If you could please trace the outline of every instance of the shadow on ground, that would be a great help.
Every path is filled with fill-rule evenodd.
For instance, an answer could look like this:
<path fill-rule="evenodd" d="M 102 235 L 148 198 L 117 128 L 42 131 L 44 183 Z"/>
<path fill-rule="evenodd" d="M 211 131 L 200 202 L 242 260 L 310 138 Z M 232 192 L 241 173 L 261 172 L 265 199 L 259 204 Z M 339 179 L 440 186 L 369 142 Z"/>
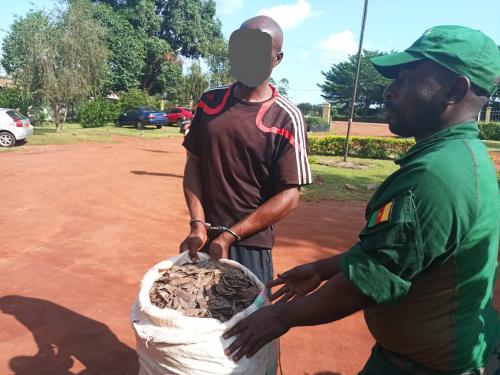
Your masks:
<path fill-rule="evenodd" d="M 30 330 L 38 347 L 38 351 L 34 356 L 24 355 L 11 358 L 9 362 L 10 367 L 16 375 L 96 375 L 100 374 L 113 375 L 137 375 L 139 366 L 135 350 L 120 342 L 113 332 L 104 324 L 79 314 L 64 307 L 46 300 L 15 295 L 0 297 L 0 311 L 13 317 Z"/>
<path fill-rule="evenodd" d="M 145 149 L 140 149 L 141 151 L 145 151 L 155 153 L 164 153 L 169 154 L 172 152 L 168 151 L 161 150 Z"/>
<path fill-rule="evenodd" d="M 131 171 L 130 173 L 138 175 L 147 175 L 151 176 L 168 177 L 183 178 L 183 175 L 174 174 L 166 173 L 153 172 L 141 171 Z"/>

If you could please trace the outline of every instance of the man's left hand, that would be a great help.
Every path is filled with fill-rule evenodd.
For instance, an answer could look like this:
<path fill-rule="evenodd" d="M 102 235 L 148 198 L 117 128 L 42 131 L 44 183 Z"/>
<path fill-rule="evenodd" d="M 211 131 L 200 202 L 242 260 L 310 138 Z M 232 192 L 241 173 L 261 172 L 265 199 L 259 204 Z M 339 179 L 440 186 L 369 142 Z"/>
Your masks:
<path fill-rule="evenodd" d="M 236 362 L 240 360 L 244 355 L 249 358 L 259 351 L 265 345 L 271 341 L 281 336 L 288 331 L 290 327 L 283 317 L 279 306 L 267 306 L 260 309 L 245 319 L 241 321 L 223 334 L 224 339 L 228 339 L 233 336 L 238 335 L 235 341 L 225 350 L 225 354 L 230 357 Z"/>
<path fill-rule="evenodd" d="M 215 260 L 224 259 L 228 258 L 229 247 L 231 246 L 232 242 L 232 238 L 228 238 L 228 233 L 221 233 L 217 238 L 212 241 L 209 247 L 209 254 L 211 258 Z"/>

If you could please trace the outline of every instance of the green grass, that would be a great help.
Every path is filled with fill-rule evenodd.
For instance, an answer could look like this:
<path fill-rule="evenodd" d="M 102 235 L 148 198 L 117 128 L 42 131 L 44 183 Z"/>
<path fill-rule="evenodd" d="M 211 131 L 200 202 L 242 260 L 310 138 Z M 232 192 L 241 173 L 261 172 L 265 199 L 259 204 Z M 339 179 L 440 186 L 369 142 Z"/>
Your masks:
<path fill-rule="evenodd" d="M 315 184 L 307 186 L 302 189 L 302 195 L 304 200 L 309 201 L 316 201 L 333 199 L 345 201 L 349 200 L 358 201 L 368 201 L 375 190 L 368 191 L 364 184 L 380 184 L 391 174 L 399 168 L 393 161 L 355 158 L 349 158 L 348 161 L 367 165 L 370 167 L 366 169 L 350 169 L 333 166 L 320 165 L 318 162 L 327 161 L 342 161 L 342 157 L 322 157 L 312 156 L 310 159 L 312 171 L 316 181 Z M 350 185 L 353 190 L 349 189 L 346 184 Z"/>
<path fill-rule="evenodd" d="M 55 125 L 52 123 L 48 123 L 41 127 L 35 127 L 33 135 L 28 139 L 27 144 L 32 145 L 73 144 L 87 142 L 95 142 L 112 143 L 118 141 L 116 137 L 124 136 L 125 137 L 134 137 L 148 139 L 156 139 L 173 136 L 181 136 L 177 127 L 170 126 L 159 129 L 147 126 L 144 130 L 140 131 L 132 127 L 125 127 L 117 128 L 112 125 L 99 128 L 82 128 L 80 124 L 76 123 L 68 123 L 63 125 L 63 131 L 58 134 L 55 130 Z M 24 148 L 17 146 L 10 148 L 0 148 L 0 152 L 21 150 Z"/>

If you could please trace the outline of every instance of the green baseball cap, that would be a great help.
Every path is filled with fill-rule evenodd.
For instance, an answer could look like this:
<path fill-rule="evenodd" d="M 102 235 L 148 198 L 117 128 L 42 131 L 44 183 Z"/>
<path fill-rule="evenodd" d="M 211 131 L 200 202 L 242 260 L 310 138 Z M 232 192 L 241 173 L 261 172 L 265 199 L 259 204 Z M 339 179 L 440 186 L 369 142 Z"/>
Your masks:
<path fill-rule="evenodd" d="M 436 26 L 425 31 L 422 36 L 403 52 L 379 56 L 371 59 L 377 71 L 382 75 L 388 78 L 397 78 L 401 65 L 425 59 L 430 60 L 460 75 L 468 77 L 470 81 L 480 88 L 486 90 L 489 94 L 493 94 L 499 84 L 500 72 L 500 49 L 493 40 L 480 31 L 461 26 Z"/>

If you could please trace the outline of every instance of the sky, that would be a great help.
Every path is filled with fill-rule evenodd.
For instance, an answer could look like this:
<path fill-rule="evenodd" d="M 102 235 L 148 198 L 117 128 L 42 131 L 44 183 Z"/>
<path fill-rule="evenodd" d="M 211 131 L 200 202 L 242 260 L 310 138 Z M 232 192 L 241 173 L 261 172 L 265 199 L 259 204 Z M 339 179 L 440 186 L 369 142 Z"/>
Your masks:
<path fill-rule="evenodd" d="M 217 16 L 222 21 L 222 29 L 226 39 L 244 20 L 260 14 L 265 14 L 275 19 L 284 30 L 283 62 L 274 70 L 272 77 L 277 81 L 286 77 L 289 81 L 289 98 L 297 104 L 302 102 L 319 103 L 324 102 L 317 84 L 325 82 L 321 72 L 329 70 L 332 64 L 345 60 L 349 54 L 357 53 L 364 0 L 216 0 Z M 471 0 L 369 0 L 364 41 L 364 49 L 384 51 L 403 50 L 408 47 L 428 28 L 439 25 L 460 25 L 479 29 L 491 37 L 500 46 L 500 0 L 483 0 L 479 2 Z M 23 0 L 7 1 L 3 0 L 1 5 L 0 20 L 0 39 L 5 36 L 16 15 L 22 15 L 32 8 L 52 8 L 53 0 Z"/>

